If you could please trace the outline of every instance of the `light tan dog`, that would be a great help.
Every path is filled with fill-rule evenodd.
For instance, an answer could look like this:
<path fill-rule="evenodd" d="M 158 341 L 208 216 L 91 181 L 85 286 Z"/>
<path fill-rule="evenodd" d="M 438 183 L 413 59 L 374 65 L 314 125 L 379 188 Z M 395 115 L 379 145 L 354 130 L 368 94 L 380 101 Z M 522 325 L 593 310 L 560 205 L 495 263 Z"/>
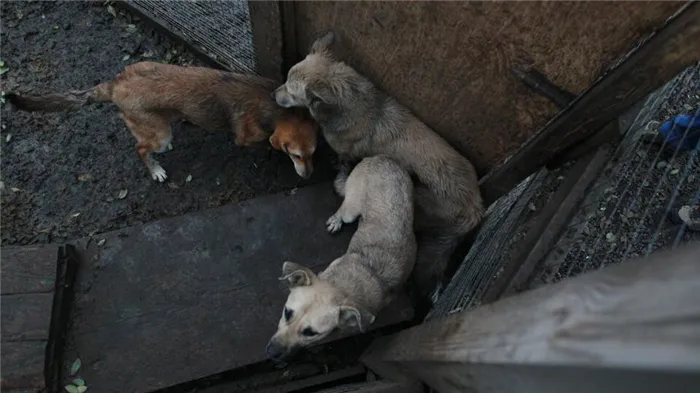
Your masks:
<path fill-rule="evenodd" d="M 169 150 L 172 137 L 171 124 L 178 120 L 186 120 L 206 130 L 234 132 L 236 145 L 245 146 L 269 140 L 274 148 L 285 152 L 292 160 L 298 175 L 308 179 L 313 171 L 313 156 L 317 140 L 317 124 L 303 112 L 281 108 L 269 97 L 276 85 L 273 80 L 253 75 L 240 74 L 199 67 L 186 67 L 150 62 L 141 62 L 128 66 L 111 80 L 87 90 L 40 96 L 28 96 L 11 93 L 5 97 L 21 110 L 49 112 L 62 111 L 101 101 L 112 101 L 121 111 L 121 116 L 137 141 L 136 148 L 153 179 L 162 182 L 167 179 L 166 171 L 150 154 Z"/>
<path fill-rule="evenodd" d="M 275 90 L 274 96 L 278 104 L 285 107 L 307 107 L 318 122 L 327 141 L 343 161 L 353 161 L 382 153 L 395 160 L 417 180 L 415 191 L 416 205 L 416 229 L 418 233 L 418 254 L 414 276 L 423 295 L 428 296 L 443 279 L 442 275 L 453 252 L 467 233 L 478 225 L 484 213 L 484 207 L 473 165 L 407 109 L 375 87 L 371 82 L 346 64 L 334 58 L 330 50 L 334 37 L 333 33 L 328 33 L 315 41 L 307 57 L 290 69 L 286 83 Z"/>
<path fill-rule="evenodd" d="M 344 201 L 336 213 L 327 222 L 329 233 L 335 233 L 346 223 L 361 219 L 345 254 L 331 263 L 324 271 L 317 275 L 307 268 L 291 262 L 284 262 L 282 279 L 288 283 L 290 291 L 277 331 L 271 339 L 266 349 L 267 356 L 273 359 L 282 359 L 298 349 L 319 342 L 338 328 L 354 327 L 363 332 L 374 320 L 376 314 L 392 300 L 407 280 L 414 265 L 416 250 L 415 236 L 413 230 L 413 185 L 408 173 L 392 160 L 382 155 L 362 160 L 353 170 L 347 179 L 336 182 L 338 194 L 344 195 Z"/>

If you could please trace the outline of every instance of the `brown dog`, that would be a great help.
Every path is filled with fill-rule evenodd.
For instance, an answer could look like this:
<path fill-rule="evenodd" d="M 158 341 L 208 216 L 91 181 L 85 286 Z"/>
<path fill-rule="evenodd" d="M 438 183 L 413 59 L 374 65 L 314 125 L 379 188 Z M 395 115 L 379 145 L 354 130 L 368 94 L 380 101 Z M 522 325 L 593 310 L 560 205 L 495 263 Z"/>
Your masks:
<path fill-rule="evenodd" d="M 215 131 L 234 131 L 236 145 L 245 146 L 266 140 L 276 149 L 284 151 L 293 160 L 296 171 L 302 178 L 309 178 L 313 171 L 312 156 L 316 148 L 317 134 L 317 124 L 302 111 L 280 108 L 269 96 L 276 86 L 275 81 L 254 75 L 245 75 L 199 67 L 183 67 L 152 62 L 140 62 L 127 67 L 113 79 L 87 90 L 39 96 L 24 96 L 11 93 L 6 95 L 6 99 L 20 109 L 28 111 L 54 112 L 72 109 L 95 102 L 111 101 L 120 109 L 122 117 L 137 141 L 136 147 L 139 155 L 147 167 L 153 179 L 162 182 L 167 179 L 166 172 L 156 160 L 151 157 L 151 153 L 168 151 L 172 137 L 171 125 L 174 121 L 184 119 L 204 129 Z"/>
<path fill-rule="evenodd" d="M 327 141 L 343 160 L 350 162 L 377 155 L 386 155 L 398 163 L 417 181 L 414 192 L 416 211 L 415 221 L 418 238 L 418 253 L 414 276 L 425 297 L 443 282 L 450 257 L 466 234 L 478 225 L 485 211 L 474 168 L 470 162 L 406 108 L 373 85 L 369 80 L 335 57 L 330 48 L 336 36 L 331 32 L 316 40 L 306 58 L 290 69 L 286 83 L 274 91 L 275 99 L 281 107 L 306 107 L 318 122 Z"/>

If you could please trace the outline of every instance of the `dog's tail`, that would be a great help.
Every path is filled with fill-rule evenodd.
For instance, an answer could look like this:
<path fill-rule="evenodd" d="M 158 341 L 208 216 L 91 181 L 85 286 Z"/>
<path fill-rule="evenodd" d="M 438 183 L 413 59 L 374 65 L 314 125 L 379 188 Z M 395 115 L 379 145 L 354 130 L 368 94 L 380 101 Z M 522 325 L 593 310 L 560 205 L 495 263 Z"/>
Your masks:
<path fill-rule="evenodd" d="M 59 112 L 78 108 L 95 102 L 106 101 L 111 101 L 113 82 L 109 81 L 98 85 L 88 90 L 76 91 L 71 91 L 64 93 L 56 93 L 37 96 L 27 95 L 22 95 L 15 93 L 7 93 L 5 96 L 6 100 L 19 109 L 26 111 L 51 112 Z"/>

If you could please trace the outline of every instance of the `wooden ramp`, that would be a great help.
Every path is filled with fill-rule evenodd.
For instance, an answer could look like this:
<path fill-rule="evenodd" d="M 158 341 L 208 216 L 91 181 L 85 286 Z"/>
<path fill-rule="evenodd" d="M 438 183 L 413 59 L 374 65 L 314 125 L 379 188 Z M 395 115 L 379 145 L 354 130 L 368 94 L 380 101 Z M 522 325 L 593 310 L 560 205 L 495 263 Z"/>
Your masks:
<path fill-rule="evenodd" d="M 348 227 L 335 237 L 326 233 L 324 223 L 341 203 L 328 183 L 289 192 L 267 196 L 234 205 L 155 222 L 79 242 L 82 262 L 76 286 L 76 297 L 68 350 L 63 363 L 70 365 L 78 356 L 82 362 L 81 374 L 92 392 L 147 392 L 175 385 L 221 372 L 264 361 L 264 348 L 276 328 L 288 292 L 278 280 L 283 261 L 292 260 L 319 270 L 344 253 L 354 228 Z M 378 318 L 375 327 L 412 319 L 412 310 L 405 298 Z"/>
<path fill-rule="evenodd" d="M 61 247 L 52 245 L 12 248 L 2 249 L 1 256 L 1 330 L 0 334 L 2 343 L 0 391 L 10 393 L 49 391 L 56 391 L 60 383 L 59 376 L 63 340 L 71 301 L 72 286 L 77 266 L 72 256 L 70 247 Z"/>

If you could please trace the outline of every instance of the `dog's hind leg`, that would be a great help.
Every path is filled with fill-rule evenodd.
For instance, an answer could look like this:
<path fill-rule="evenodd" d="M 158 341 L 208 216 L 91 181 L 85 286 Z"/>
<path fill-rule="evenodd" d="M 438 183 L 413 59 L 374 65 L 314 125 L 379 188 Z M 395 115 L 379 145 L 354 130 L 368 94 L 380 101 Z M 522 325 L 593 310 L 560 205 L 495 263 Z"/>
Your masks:
<path fill-rule="evenodd" d="M 134 136 L 137 140 L 136 148 L 139 155 L 149 171 L 153 179 L 160 182 L 164 182 L 167 178 L 167 174 L 158 161 L 152 157 L 152 153 L 166 151 L 171 139 L 171 132 L 168 120 L 161 117 L 144 114 L 123 113 L 122 117 Z"/>
<path fill-rule="evenodd" d="M 341 228 L 343 223 L 349 224 L 357 220 L 361 213 L 366 192 L 366 185 L 364 181 L 359 181 L 351 175 L 344 183 L 343 191 L 344 199 L 340 207 L 327 221 L 327 231 L 332 234 L 338 232 Z"/>

